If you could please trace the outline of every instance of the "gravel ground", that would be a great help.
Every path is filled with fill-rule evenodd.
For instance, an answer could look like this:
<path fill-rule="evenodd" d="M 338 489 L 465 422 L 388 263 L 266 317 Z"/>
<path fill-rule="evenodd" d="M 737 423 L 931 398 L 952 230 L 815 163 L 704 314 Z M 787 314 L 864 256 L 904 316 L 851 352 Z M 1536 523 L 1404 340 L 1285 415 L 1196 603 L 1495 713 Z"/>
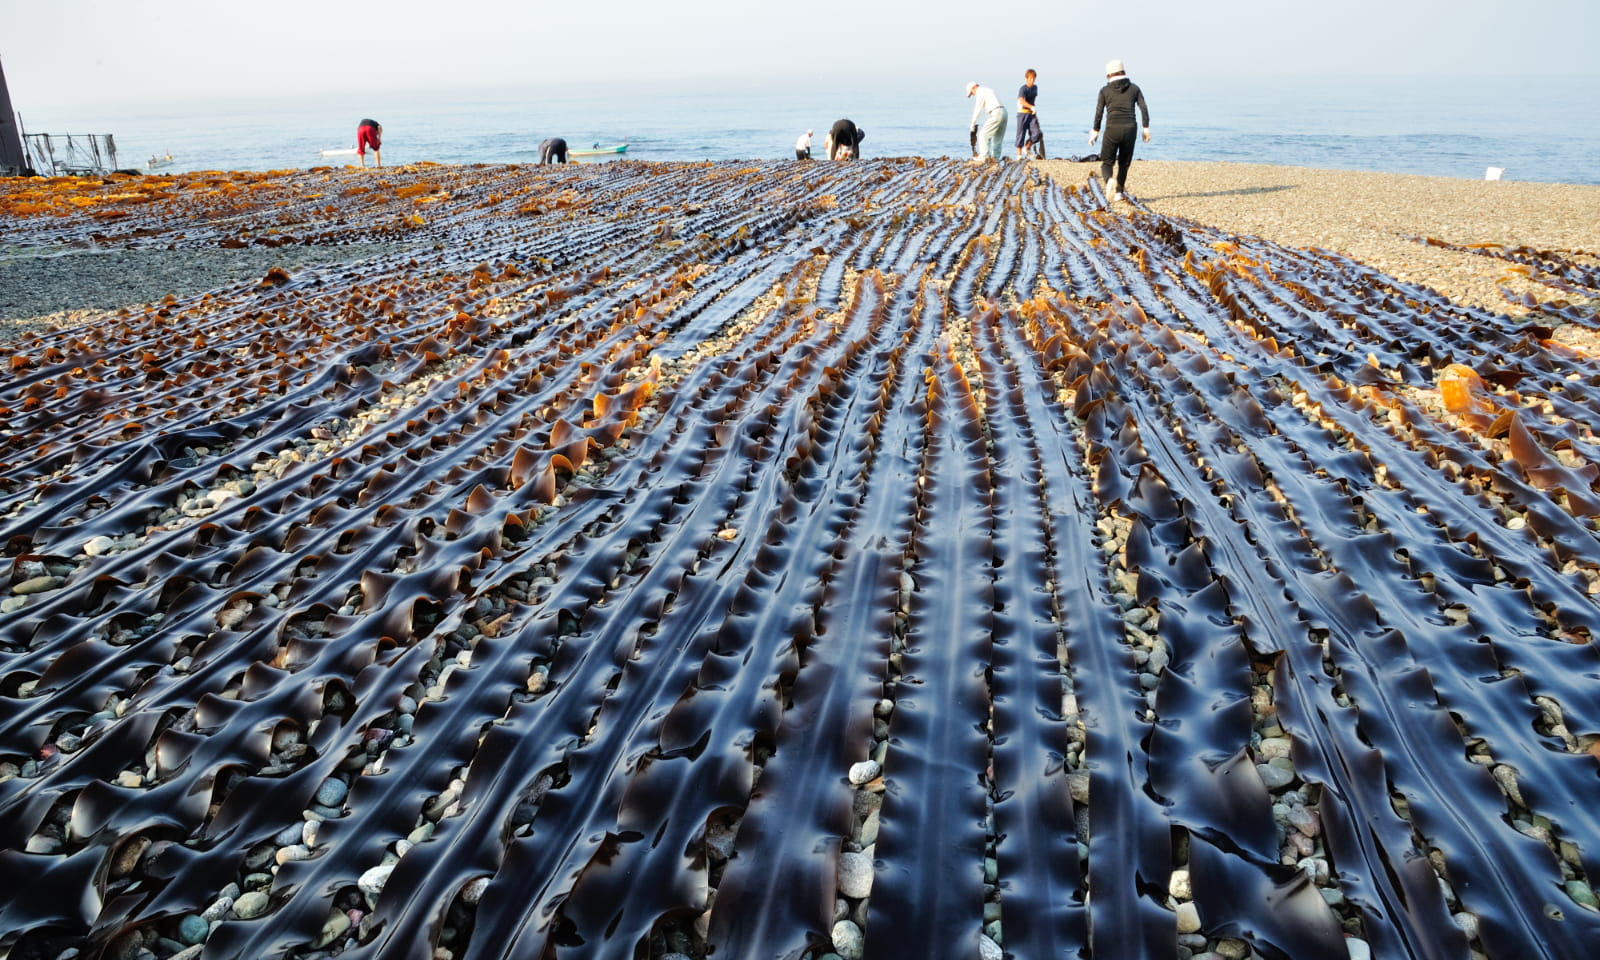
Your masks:
<path fill-rule="evenodd" d="M 274 266 L 292 270 L 309 266 L 348 262 L 400 249 L 395 244 L 354 244 L 337 246 L 287 246 L 272 248 L 161 250 L 89 249 L 0 246 L 0 339 L 9 339 L 50 326 L 66 327 L 93 321 L 110 310 L 153 302 L 169 295 L 188 296 L 234 283 L 257 280 Z"/>
<path fill-rule="evenodd" d="M 1504 261 L 1426 246 L 1407 238 L 1429 237 L 1456 244 L 1491 243 L 1587 253 L 1588 263 L 1600 259 L 1600 186 L 1474 180 L 1252 164 L 1137 160 L 1130 170 L 1127 188 L 1138 203 L 1157 213 L 1184 217 L 1236 233 L 1253 234 L 1288 246 L 1325 248 L 1349 255 L 1401 280 L 1425 284 L 1459 301 L 1503 311 L 1510 310 L 1496 284 L 1549 301 L 1562 295 L 1506 271 Z M 1081 184 L 1098 165 L 1049 160 L 1039 165 L 1064 184 Z"/>

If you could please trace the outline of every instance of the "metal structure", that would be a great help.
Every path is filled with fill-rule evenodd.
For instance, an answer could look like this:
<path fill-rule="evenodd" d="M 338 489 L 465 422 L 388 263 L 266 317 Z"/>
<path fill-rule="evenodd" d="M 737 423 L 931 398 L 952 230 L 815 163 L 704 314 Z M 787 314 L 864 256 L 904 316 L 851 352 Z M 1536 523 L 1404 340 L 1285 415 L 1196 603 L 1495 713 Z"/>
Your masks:
<path fill-rule="evenodd" d="M 0 175 L 17 175 L 25 172 L 27 165 L 26 158 L 19 134 L 19 126 L 14 116 L 2 66 L 0 68 Z"/>
<path fill-rule="evenodd" d="M 42 175 L 51 176 L 76 175 L 105 175 L 117 169 L 114 137 L 110 134 L 25 134 L 23 138 L 27 164 Z"/>

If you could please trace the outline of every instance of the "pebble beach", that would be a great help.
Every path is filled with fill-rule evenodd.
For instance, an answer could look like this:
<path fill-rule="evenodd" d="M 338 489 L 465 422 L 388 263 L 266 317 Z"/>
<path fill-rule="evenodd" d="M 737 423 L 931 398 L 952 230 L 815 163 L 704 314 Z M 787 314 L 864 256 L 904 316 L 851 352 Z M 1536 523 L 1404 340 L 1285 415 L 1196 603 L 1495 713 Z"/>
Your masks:
<path fill-rule="evenodd" d="M 1589 262 L 1600 262 L 1600 186 L 1476 180 L 1237 163 L 1187 163 L 1136 159 L 1129 172 L 1128 191 L 1140 205 L 1156 213 L 1182 217 L 1235 233 L 1256 235 L 1292 247 L 1326 249 L 1350 256 L 1399 279 L 1431 287 L 1458 301 L 1497 310 L 1509 309 L 1499 287 L 1548 298 L 1549 293 L 1494 259 L 1417 243 L 1415 238 L 1432 238 L 1457 245 L 1494 244 L 1587 253 Z M 1099 164 L 1048 161 L 1038 164 L 1061 183 L 1082 183 Z"/>
<path fill-rule="evenodd" d="M 1578 956 L 1600 933 L 1600 826 L 1590 814 L 1600 720 L 1590 688 L 1600 630 L 1600 317 L 1594 219 L 1571 220 L 1600 190 L 1211 164 L 1135 164 L 1128 201 L 1109 203 L 1085 165 L 898 159 L 852 163 L 441 166 L 0 185 L 0 291 L 15 338 L 1 342 L 0 535 L 12 561 L 0 598 L 0 860 L 37 868 L 39 883 L 0 894 L 0 946 L 18 960 L 344 957 L 891 960 L 902 956 L 1155 956 L 1191 959 Z"/>

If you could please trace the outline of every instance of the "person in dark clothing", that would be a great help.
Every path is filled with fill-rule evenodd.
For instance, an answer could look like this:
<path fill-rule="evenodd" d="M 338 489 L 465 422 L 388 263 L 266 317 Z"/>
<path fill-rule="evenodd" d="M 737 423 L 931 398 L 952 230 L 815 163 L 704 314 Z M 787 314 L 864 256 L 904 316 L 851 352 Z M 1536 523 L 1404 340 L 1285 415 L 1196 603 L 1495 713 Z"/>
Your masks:
<path fill-rule="evenodd" d="M 864 131 L 848 119 L 840 119 L 834 123 L 825 139 L 825 151 L 832 160 L 845 160 L 860 157 L 860 143 L 864 138 Z"/>
<path fill-rule="evenodd" d="M 568 163 L 568 146 L 565 140 L 561 138 L 551 138 L 543 141 L 539 144 L 540 157 L 539 164 L 560 163 Z"/>
<path fill-rule="evenodd" d="M 1037 96 L 1036 71 L 1029 69 L 1025 71 L 1025 82 L 1018 90 L 1017 107 L 1018 126 L 1015 142 L 1018 160 L 1024 159 L 1026 149 L 1030 154 L 1036 152 L 1039 159 L 1044 159 L 1042 134 L 1035 108 L 1035 104 Z"/>
<path fill-rule="evenodd" d="M 365 158 L 366 150 L 370 147 L 373 151 L 377 167 L 381 169 L 381 144 L 382 126 L 377 121 L 369 119 L 363 119 L 358 123 L 357 140 L 357 153 L 361 167 L 365 168 Z"/>
<path fill-rule="evenodd" d="M 1121 60 L 1112 60 L 1106 66 L 1107 82 L 1100 92 L 1096 104 L 1092 129 L 1088 142 L 1092 146 L 1102 133 L 1101 119 L 1104 114 L 1104 139 L 1101 149 L 1101 177 L 1109 201 L 1121 200 L 1124 195 L 1128 168 L 1132 160 L 1139 127 L 1135 120 L 1135 107 L 1142 117 L 1143 140 L 1150 141 L 1149 112 L 1142 90 L 1126 77 Z M 1116 165 L 1115 189 L 1110 185 L 1114 161 Z"/>

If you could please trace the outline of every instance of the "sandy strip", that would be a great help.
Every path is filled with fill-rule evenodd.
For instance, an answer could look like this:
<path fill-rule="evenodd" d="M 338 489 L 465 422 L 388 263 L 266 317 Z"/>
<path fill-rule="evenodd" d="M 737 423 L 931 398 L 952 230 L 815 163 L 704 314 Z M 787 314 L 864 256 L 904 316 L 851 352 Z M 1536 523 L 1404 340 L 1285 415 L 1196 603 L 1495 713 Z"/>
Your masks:
<path fill-rule="evenodd" d="M 1154 212 L 1197 220 L 1231 232 L 1251 234 L 1296 247 L 1321 247 L 1348 254 L 1402 280 L 1423 283 L 1462 301 L 1501 310 L 1510 309 L 1495 287 L 1500 283 L 1547 301 L 1562 295 L 1506 271 L 1503 261 L 1426 246 L 1407 239 L 1419 235 L 1458 244 L 1490 242 L 1549 250 L 1587 251 L 1587 262 L 1600 263 L 1600 186 L 1474 180 L 1252 164 L 1137 160 L 1129 173 L 1127 188 L 1139 204 Z M 1098 165 L 1049 160 L 1039 165 L 1064 184 L 1081 184 Z"/>

